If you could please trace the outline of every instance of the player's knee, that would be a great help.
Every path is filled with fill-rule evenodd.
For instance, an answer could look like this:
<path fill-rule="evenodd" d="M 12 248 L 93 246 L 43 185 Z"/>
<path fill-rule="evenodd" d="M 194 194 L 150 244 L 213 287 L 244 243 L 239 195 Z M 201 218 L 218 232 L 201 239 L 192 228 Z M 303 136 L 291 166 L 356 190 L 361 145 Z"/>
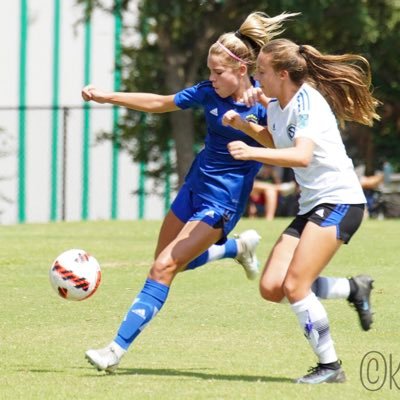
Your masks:
<path fill-rule="evenodd" d="M 283 284 L 283 291 L 284 295 L 291 303 L 299 300 L 306 296 L 304 294 L 303 296 L 304 289 L 302 284 L 294 277 L 290 277 L 289 275 L 285 280 Z"/>
<path fill-rule="evenodd" d="M 260 284 L 259 290 L 260 292 L 261 297 L 268 301 L 278 303 L 280 303 L 284 297 L 284 295 L 281 287 L 266 285 Z"/>
<path fill-rule="evenodd" d="M 157 281 L 161 282 L 170 283 L 173 279 L 176 274 L 179 270 L 179 264 L 170 257 L 164 258 L 158 257 L 153 263 L 149 274 L 150 278 Z"/>

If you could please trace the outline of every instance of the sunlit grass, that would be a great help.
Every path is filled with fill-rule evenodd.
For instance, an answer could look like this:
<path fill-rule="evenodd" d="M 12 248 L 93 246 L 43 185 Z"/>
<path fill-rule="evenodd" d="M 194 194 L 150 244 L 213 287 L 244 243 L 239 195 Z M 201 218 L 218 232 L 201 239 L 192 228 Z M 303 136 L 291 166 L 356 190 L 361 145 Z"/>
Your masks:
<path fill-rule="evenodd" d="M 400 361 L 399 322 L 399 268 L 400 220 L 366 221 L 348 246 L 343 247 L 326 270 L 326 275 L 347 276 L 364 272 L 371 274 L 375 280 L 373 302 L 376 320 L 370 333 L 361 331 L 355 313 L 344 300 L 325 301 L 331 324 L 332 335 L 348 378 L 347 384 L 311 387 L 292 384 L 292 380 L 306 372 L 316 361 L 288 305 L 272 305 L 260 299 L 256 282 L 247 281 L 241 267 L 231 260 L 223 260 L 177 276 L 165 307 L 138 339 L 123 360 L 116 374 L 108 376 L 93 369 L 83 358 L 86 348 L 105 345 L 112 339 L 127 308 L 142 286 L 151 262 L 160 221 L 64 223 L 34 225 L 0 226 L 0 297 L 1 311 L 0 334 L 0 399 L 234 399 L 331 399 L 398 398 L 400 391 L 388 377 L 378 392 L 372 392 L 364 388 L 360 379 L 360 367 L 363 356 L 370 351 L 380 351 L 388 361 L 392 358 L 394 373 Z M 83 248 L 96 256 L 102 267 L 102 284 L 94 297 L 82 302 L 70 302 L 59 298 L 48 283 L 48 270 L 54 258 L 63 251 L 75 247 Z M 264 237 L 257 251 L 263 263 L 270 247 L 290 220 L 278 219 L 272 222 L 261 220 L 241 220 L 237 232 L 254 226 Z M 396 383 L 400 386 L 400 378 L 395 376 Z"/>

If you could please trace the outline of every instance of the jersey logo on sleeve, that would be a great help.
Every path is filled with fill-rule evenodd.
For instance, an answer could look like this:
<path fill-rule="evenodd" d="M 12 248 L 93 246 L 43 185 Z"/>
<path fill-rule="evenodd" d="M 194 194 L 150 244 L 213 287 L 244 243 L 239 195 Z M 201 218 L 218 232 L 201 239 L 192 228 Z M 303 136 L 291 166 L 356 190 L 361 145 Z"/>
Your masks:
<path fill-rule="evenodd" d="M 210 109 L 210 114 L 215 115 L 213 116 L 218 116 L 218 110 L 219 109 L 215 108 L 211 110 Z"/>
<path fill-rule="evenodd" d="M 307 114 L 300 114 L 298 117 L 298 122 L 297 124 L 298 128 L 302 129 L 306 127 L 308 124 L 309 115 Z"/>

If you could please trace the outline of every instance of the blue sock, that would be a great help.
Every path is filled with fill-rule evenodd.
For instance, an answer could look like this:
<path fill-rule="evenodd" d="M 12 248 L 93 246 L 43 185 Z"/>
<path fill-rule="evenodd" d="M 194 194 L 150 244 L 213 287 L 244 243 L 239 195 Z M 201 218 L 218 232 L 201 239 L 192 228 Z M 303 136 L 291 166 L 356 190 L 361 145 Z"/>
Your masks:
<path fill-rule="evenodd" d="M 116 338 L 113 340 L 124 349 L 127 350 L 133 341 L 157 313 L 161 309 L 167 298 L 169 290 L 169 287 L 148 278 L 141 292 L 137 296 L 127 313 L 119 329 Z"/>
<path fill-rule="evenodd" d="M 237 246 L 236 239 L 229 239 L 222 245 L 212 245 L 210 248 L 188 264 L 187 269 L 194 269 L 203 265 L 211 261 L 214 261 L 219 259 L 228 258 L 234 258 L 237 256 L 238 250 Z"/>
<path fill-rule="evenodd" d="M 194 269 L 203 265 L 207 263 L 209 257 L 208 250 L 193 260 L 188 264 L 186 269 L 189 270 Z"/>
<path fill-rule="evenodd" d="M 224 247 L 225 245 L 225 254 L 223 258 L 235 258 L 238 254 L 237 240 L 235 239 L 229 239 L 225 242 Z"/>

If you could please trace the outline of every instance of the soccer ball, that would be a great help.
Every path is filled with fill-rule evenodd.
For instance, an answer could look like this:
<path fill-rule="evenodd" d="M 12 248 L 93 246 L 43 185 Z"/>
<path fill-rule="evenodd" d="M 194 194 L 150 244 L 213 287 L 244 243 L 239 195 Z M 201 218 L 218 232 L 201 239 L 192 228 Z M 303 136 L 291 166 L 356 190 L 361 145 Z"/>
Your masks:
<path fill-rule="evenodd" d="M 98 261 L 92 256 L 85 251 L 80 249 L 70 249 L 59 255 L 54 261 L 50 269 L 49 274 L 50 281 L 53 288 L 62 298 L 75 301 L 80 301 L 86 299 L 95 293 L 101 281 L 101 270 Z"/>

